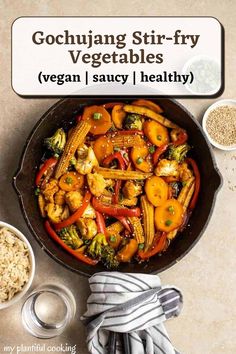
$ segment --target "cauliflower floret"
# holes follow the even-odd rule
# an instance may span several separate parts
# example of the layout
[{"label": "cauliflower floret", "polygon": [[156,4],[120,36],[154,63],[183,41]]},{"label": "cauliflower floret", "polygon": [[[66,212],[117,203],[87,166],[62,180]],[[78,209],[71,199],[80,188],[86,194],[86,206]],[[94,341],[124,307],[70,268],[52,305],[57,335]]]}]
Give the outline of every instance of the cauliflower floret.
[{"label": "cauliflower floret", "polygon": [[82,215],[83,218],[88,218],[95,219],[96,217],[95,210],[90,203],[89,204]]},{"label": "cauliflower floret", "polygon": [[54,198],[54,200],[55,204],[62,205],[66,204],[65,203],[65,194],[66,192],[62,190],[59,190],[59,191],[55,193]]},{"label": "cauliflower floret", "polygon": [[136,197],[142,193],[142,185],[139,183],[132,181],[127,181],[124,186],[122,191],[123,191],[124,196],[129,199],[135,198]]},{"label": "cauliflower floret", "polygon": [[178,162],[174,160],[172,160],[162,159],[158,164],[154,172],[155,172],[156,176],[173,176],[177,177],[179,175],[178,166]]},{"label": "cauliflower floret", "polygon": [[47,182],[45,186],[42,190],[42,192],[46,201],[52,203],[54,203],[54,194],[59,191],[58,182],[56,179],[52,179]]},{"label": "cauliflower floret", "polygon": [[104,196],[112,197],[110,196],[112,196],[114,192],[115,180],[107,179],[105,179],[106,186],[102,194]]},{"label": "cauliflower floret", "polygon": [[[65,196],[65,200],[71,211],[73,213],[82,205],[83,201],[83,195],[78,191],[69,191],[71,192],[67,192]],[[96,217],[95,210],[91,205],[90,202],[82,215],[83,218],[88,218],[95,219]]]},{"label": "cauliflower floret", "polygon": [[92,148],[93,147],[88,147],[85,145],[82,146],[77,149],[77,154],[78,158],[76,162],[75,169],[81,174],[85,175],[92,172],[93,167],[100,165],[99,164]]},{"label": "cauliflower floret", "polygon": [[83,160],[86,159],[86,158],[88,154],[88,146],[84,144],[82,145],[80,145],[77,149],[77,156],[78,158]]},{"label": "cauliflower floret", "polygon": [[115,183],[115,181],[111,179],[105,179],[106,187],[106,188],[113,187]]},{"label": "cauliflower floret", "polygon": [[187,163],[183,163],[179,165],[179,176],[181,181],[186,181],[193,176],[192,172],[188,167]]},{"label": "cauliflower floret", "polygon": [[45,208],[45,210],[49,219],[52,223],[60,223],[58,222],[62,221],[63,207],[53,203],[48,203]]},{"label": "cauliflower floret", "polygon": [[81,234],[85,239],[90,239],[94,237],[97,233],[97,226],[95,220],[87,218],[80,218],[76,223],[77,227],[78,227]]},{"label": "cauliflower floret", "polygon": [[78,191],[70,191],[65,194],[65,200],[71,211],[71,212],[75,212],[82,204],[83,198],[82,194]]},{"label": "cauliflower floret", "polygon": [[69,207],[66,205],[65,204],[64,209],[61,215],[61,219],[63,220],[67,219],[70,215]]},{"label": "cauliflower floret", "polygon": [[98,197],[102,195],[106,186],[106,182],[102,175],[101,175],[98,173],[89,173],[87,176],[87,180],[89,188],[91,192],[94,196]]}]

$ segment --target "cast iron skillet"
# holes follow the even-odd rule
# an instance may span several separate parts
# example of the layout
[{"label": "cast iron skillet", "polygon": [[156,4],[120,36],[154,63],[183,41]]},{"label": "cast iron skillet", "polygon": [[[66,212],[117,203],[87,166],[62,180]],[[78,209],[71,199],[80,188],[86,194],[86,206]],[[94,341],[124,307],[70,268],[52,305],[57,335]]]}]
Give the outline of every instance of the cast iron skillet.
[{"label": "cast iron skillet", "polygon": [[[46,233],[43,226],[43,221],[39,213],[37,202],[34,192],[35,187],[34,185],[36,170],[39,165],[43,152],[43,147],[42,143],[44,138],[49,136],[59,127],[66,125],[81,112],[84,105],[99,104],[114,100],[78,98],[68,98],[59,101],[47,111],[35,126],[26,143],[19,167],[13,182],[14,186],[19,198],[23,214],[29,228],[43,249],[54,259],[69,269],[83,275],[89,276],[96,272],[105,270],[104,265],[90,266],[78,261],[56,244]],[[173,265],[189,252],[199,239],[206,227],[210,218],[215,202],[216,194],[221,184],[221,176],[217,168],[210,146],[207,142],[200,125],[186,109],[176,101],[163,98],[154,100],[163,107],[165,115],[179,125],[188,131],[190,144],[195,147],[192,153],[198,164],[201,175],[201,189],[197,205],[190,218],[189,225],[171,244],[165,253],[160,257],[158,256],[151,258],[149,262],[141,264],[134,263],[121,265],[118,271],[127,272],[132,272],[155,273],[163,271]],[[128,102],[134,100],[130,98],[124,100]]]}]

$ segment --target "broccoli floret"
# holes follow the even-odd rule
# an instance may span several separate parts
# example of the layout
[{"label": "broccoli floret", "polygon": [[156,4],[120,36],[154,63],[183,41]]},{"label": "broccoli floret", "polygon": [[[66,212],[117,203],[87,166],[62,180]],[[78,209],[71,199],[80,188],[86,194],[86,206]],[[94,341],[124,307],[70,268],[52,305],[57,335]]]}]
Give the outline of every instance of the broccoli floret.
[{"label": "broccoli floret", "polygon": [[182,162],[185,158],[187,154],[190,149],[190,146],[187,144],[183,144],[178,146],[171,145],[168,150],[168,155],[167,153],[168,158],[172,160],[176,160],[178,163]]},{"label": "broccoli floret", "polygon": [[107,240],[106,239],[104,234],[100,233],[98,233],[93,239],[90,245],[87,250],[90,255],[94,258],[100,258],[102,253],[102,248],[107,246],[108,244]]},{"label": "broccoli floret", "polygon": [[102,249],[102,255],[101,259],[104,265],[109,269],[117,269],[119,265],[119,261],[117,259],[115,255],[115,252],[113,248],[109,246],[107,246]]},{"label": "broccoli floret", "polygon": [[116,258],[114,249],[111,247],[109,245],[104,234],[100,233],[98,233],[92,240],[91,244],[88,247],[87,251],[92,258],[95,258],[100,259],[105,266],[110,269],[115,269],[118,267],[119,263],[117,259]]},{"label": "broccoli floret", "polygon": [[70,161],[69,163],[68,170],[69,171],[73,171],[75,168],[75,164],[76,166],[77,161],[75,157],[76,156],[73,156]]},{"label": "broccoli floret", "polygon": [[47,148],[49,150],[55,154],[53,155],[61,155],[65,146],[66,142],[66,134],[62,128],[59,128],[54,134],[52,137],[45,138],[44,140],[44,144]]},{"label": "broccoli floret", "polygon": [[83,243],[83,242],[80,238],[77,232],[76,227],[75,225],[71,225],[68,227],[64,228],[60,230],[59,235],[59,236],[65,243],[66,244],[73,249],[78,249]]},{"label": "broccoli floret", "polygon": [[141,130],[142,130],[142,127],[143,121],[141,116],[137,114],[128,114],[126,118],[125,119],[124,124],[124,128],[128,130],[136,129]]},{"label": "broccoli floret", "polygon": [[113,132],[117,131],[117,129],[112,121],[111,129],[110,127],[109,132]]}]

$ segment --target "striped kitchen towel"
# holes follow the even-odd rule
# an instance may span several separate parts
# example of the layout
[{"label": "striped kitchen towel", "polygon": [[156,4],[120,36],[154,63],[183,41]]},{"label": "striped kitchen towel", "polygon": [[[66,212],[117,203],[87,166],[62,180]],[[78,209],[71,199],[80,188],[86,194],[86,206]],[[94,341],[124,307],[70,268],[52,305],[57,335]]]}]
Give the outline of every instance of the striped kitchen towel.
[{"label": "striped kitchen towel", "polygon": [[[87,343],[90,354],[103,354],[108,353],[108,345],[111,332],[128,333],[128,337],[131,349],[130,354],[176,354],[177,352],[171,343],[165,328],[163,322],[171,317],[178,316],[182,307],[182,295],[179,289],[172,286],[161,286],[160,278],[156,275],[152,275],[133,273],[105,272],[101,272],[90,277],[89,282],[91,293],[87,301],[87,311],[81,318],[87,329]],[[116,353],[124,353],[117,338],[116,349]]]}]

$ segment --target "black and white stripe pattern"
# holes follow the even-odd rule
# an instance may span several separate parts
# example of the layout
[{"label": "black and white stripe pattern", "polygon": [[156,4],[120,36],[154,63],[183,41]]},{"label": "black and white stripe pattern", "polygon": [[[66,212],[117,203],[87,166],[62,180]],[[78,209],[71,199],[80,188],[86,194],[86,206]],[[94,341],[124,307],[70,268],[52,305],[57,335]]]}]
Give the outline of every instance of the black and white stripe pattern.
[{"label": "black and white stripe pattern", "polygon": [[[169,286],[162,287],[159,277],[155,275],[137,274],[110,272],[103,272],[93,275],[89,280],[91,294],[88,299],[87,304],[87,312],[80,318],[87,327],[88,334],[87,339],[88,348],[91,353],[103,354],[107,353],[107,349],[109,337],[109,331],[121,333],[128,333],[132,354],[176,354],[176,351],[171,343],[163,323],[167,319],[176,316],[180,313],[182,306],[182,297],[181,293],[177,288]],[[122,353],[121,344],[117,343],[116,350],[116,354]]]}]

